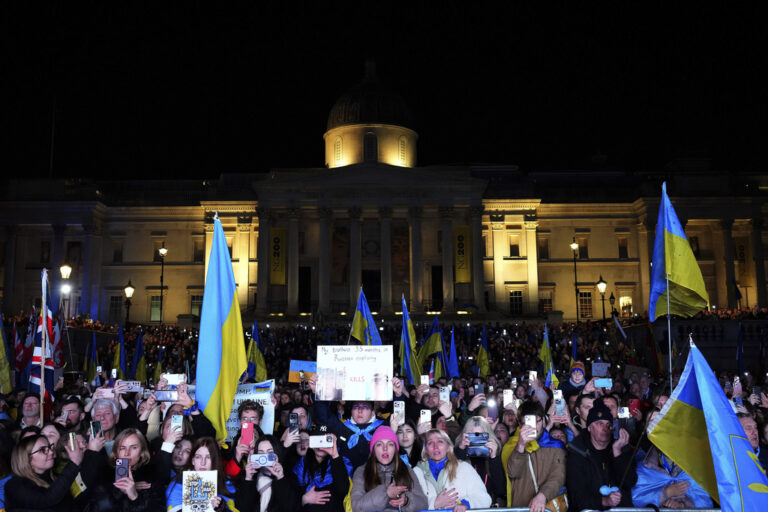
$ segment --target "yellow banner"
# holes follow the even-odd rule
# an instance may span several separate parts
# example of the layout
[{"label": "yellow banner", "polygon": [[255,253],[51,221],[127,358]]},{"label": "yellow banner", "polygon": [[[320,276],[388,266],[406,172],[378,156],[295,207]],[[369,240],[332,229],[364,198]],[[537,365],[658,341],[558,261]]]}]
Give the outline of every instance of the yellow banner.
[{"label": "yellow banner", "polygon": [[454,226],[454,243],[455,283],[467,283],[471,282],[470,238],[469,226]]},{"label": "yellow banner", "polygon": [[285,228],[273,228],[271,229],[270,258],[270,284],[285,285],[286,281],[287,238]]}]

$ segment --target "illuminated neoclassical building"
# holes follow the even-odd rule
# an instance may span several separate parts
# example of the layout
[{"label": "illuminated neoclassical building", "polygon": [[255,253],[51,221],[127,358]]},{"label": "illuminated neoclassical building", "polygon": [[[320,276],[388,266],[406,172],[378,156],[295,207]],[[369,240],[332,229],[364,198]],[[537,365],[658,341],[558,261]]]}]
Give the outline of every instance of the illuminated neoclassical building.
[{"label": "illuminated neoclassical building", "polygon": [[[319,311],[327,317],[353,312],[361,285],[373,309],[385,317],[399,310],[400,297],[405,295],[412,312],[437,311],[449,315],[472,311],[481,318],[528,317],[559,310],[566,319],[580,318],[600,318],[612,295],[620,315],[646,311],[650,284],[650,263],[661,183],[665,180],[702,269],[713,306],[735,306],[737,285],[744,303],[766,305],[764,246],[765,176],[756,174],[710,170],[703,161],[679,160],[657,171],[574,170],[542,171],[509,165],[417,165],[417,135],[409,107],[371,74],[337,101],[328,116],[324,168],[282,168],[254,174],[224,174],[212,181],[8,182],[2,197],[2,309],[9,314],[27,308],[39,298],[39,269],[71,265],[73,290],[66,303],[70,313],[88,313],[94,318],[116,321],[125,316],[123,289],[129,280],[136,289],[130,319],[139,322],[193,320],[200,313],[214,211],[221,217],[231,251],[240,304],[247,316],[283,315],[288,318]],[[157,251],[164,246],[169,251],[162,262],[163,284],[160,288],[161,259]],[[606,282],[605,301],[595,285],[601,277]]]}]

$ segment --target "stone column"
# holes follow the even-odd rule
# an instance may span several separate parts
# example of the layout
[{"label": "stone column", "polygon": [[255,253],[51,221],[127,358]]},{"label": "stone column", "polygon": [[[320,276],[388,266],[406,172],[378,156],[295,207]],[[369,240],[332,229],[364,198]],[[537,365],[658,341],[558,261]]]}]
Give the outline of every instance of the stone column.
[{"label": "stone column", "polygon": [[409,208],[410,238],[410,254],[411,258],[410,263],[410,312],[423,312],[422,257],[421,220],[423,212],[423,208],[419,206]]},{"label": "stone column", "polygon": [[525,313],[529,315],[537,315],[539,306],[539,293],[537,244],[536,231],[538,226],[538,222],[535,215],[526,215],[525,222],[526,244],[527,273],[528,289],[528,296],[527,305]]},{"label": "stone column", "polygon": [[764,257],[762,234],[764,226],[764,222],[762,218],[756,218],[752,220],[752,230],[751,234],[753,250],[752,250],[755,269],[755,281],[757,290],[757,303],[759,307],[764,307],[768,306],[768,302],[766,286],[766,279]]},{"label": "stone column", "polygon": [[18,230],[18,226],[14,224],[5,226],[6,235],[5,244],[4,264],[3,299],[3,308],[4,312],[9,313],[16,310],[20,302],[16,296],[15,291],[15,274],[16,252]]},{"label": "stone column", "polygon": [[392,277],[391,226],[392,208],[387,206],[379,208],[380,218],[380,261],[381,267],[380,271],[381,285],[381,314],[393,314],[392,297]]},{"label": "stone column", "polygon": [[448,313],[455,312],[454,295],[453,243],[453,223],[454,211],[452,207],[440,207],[442,238],[442,266],[443,288],[443,306],[442,311]]},{"label": "stone column", "polygon": [[257,255],[257,314],[263,315],[267,313],[268,306],[269,274],[270,220],[270,212],[268,208],[264,207],[257,208],[258,224]]},{"label": "stone column", "polygon": [[648,304],[650,297],[650,276],[653,239],[654,231],[653,221],[649,215],[645,215],[639,218],[638,224],[636,225],[640,283],[638,300],[640,304]]},{"label": "stone column", "polygon": [[734,265],[735,253],[732,233],[733,219],[721,219],[722,235],[722,243],[724,250],[725,276],[725,280],[727,303],[726,307],[730,308],[735,307],[736,303],[735,292],[735,270]]},{"label": "stone column", "polygon": [[504,257],[508,252],[508,240],[506,230],[504,214],[493,214],[490,216],[492,229],[493,259],[494,297],[495,305],[497,311],[509,312],[509,297],[506,291],[504,275]]},{"label": "stone column", "polygon": [[299,209],[290,209],[288,212],[288,247],[287,270],[287,306],[286,315],[298,315],[298,299],[299,249],[298,245]]},{"label": "stone column", "polygon": [[472,246],[471,253],[472,281],[474,301],[480,312],[485,312],[484,287],[483,251],[482,246],[483,242],[482,233],[482,220],[483,206],[470,208],[471,230],[471,240]]},{"label": "stone column", "polygon": [[83,232],[84,232],[82,250],[82,265],[81,288],[81,293],[80,310],[75,314],[83,314],[90,313],[91,297],[91,276],[92,248],[93,242],[94,226],[89,224],[82,224]]},{"label": "stone column", "polygon": [[61,285],[62,281],[60,269],[63,263],[64,239],[64,232],[67,225],[52,225],[54,236],[53,243],[51,268],[49,272],[51,287],[51,298],[55,305],[51,308],[53,312],[58,309],[61,302]]},{"label": "stone column", "polygon": [[204,225],[204,244],[205,248],[204,255],[204,280],[207,279],[209,262],[213,239],[214,225],[214,214],[211,212],[205,214]]},{"label": "stone column", "polygon": [[349,268],[350,270],[349,283],[350,304],[348,309],[352,311],[356,306],[360,291],[361,283],[361,221],[362,209],[356,205],[348,209],[350,221],[350,261]]},{"label": "stone column", "polygon": [[246,309],[249,304],[249,269],[250,239],[252,215],[248,214],[242,214],[238,216],[238,240],[237,245],[238,249],[237,254],[238,261],[237,280],[238,301],[241,309]]},{"label": "stone column", "polygon": [[318,210],[319,218],[319,243],[320,249],[319,254],[318,277],[318,286],[319,312],[327,316],[330,312],[330,254],[331,250],[330,235],[330,231],[332,219],[332,210],[328,208],[321,208]]}]

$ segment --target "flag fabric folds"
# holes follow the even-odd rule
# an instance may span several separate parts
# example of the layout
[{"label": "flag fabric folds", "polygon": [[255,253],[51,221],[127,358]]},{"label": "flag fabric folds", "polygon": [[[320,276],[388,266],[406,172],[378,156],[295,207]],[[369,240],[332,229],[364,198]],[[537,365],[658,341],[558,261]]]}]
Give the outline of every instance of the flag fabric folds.
[{"label": "flag fabric folds", "polygon": [[478,349],[477,360],[478,369],[478,373],[480,377],[486,377],[490,373],[488,353],[487,338],[486,328],[487,327],[483,326],[481,341],[481,345]]},{"label": "flag fabric folds", "polygon": [[98,378],[97,377],[98,356],[96,342],[96,334],[94,331],[92,338],[92,342],[86,362],[87,367],[86,372],[87,381],[91,382]]},{"label": "flag fabric folds", "polygon": [[400,351],[399,356],[401,364],[401,374],[410,381],[411,385],[416,385],[416,376],[420,374],[421,369],[418,363],[416,344],[416,336],[412,321],[411,321],[404,296],[401,297],[402,305],[402,319],[403,323],[400,341]]},{"label": "flag fabric folds", "polygon": [[6,339],[2,316],[0,316],[0,392],[7,394],[11,392],[13,387],[11,377],[11,364],[8,357],[9,351],[6,345]]},{"label": "flag fabric folds", "polygon": [[156,384],[160,379],[163,372],[163,351],[162,346],[158,346],[158,358],[157,363],[154,370],[153,376],[153,380]]},{"label": "flag fabric folds", "polygon": [[460,378],[459,370],[457,353],[456,349],[454,331],[453,326],[451,329],[451,339],[450,352],[447,363],[447,372],[449,377],[454,378]]},{"label": "flag fabric folds", "polygon": [[112,365],[112,369],[118,369],[118,379],[126,379],[126,361],[125,344],[123,328],[120,324],[118,327],[118,344],[115,348]]},{"label": "flag fabric folds", "polygon": [[261,350],[259,331],[257,321],[254,319],[251,336],[251,341],[249,346],[247,372],[249,378],[254,379],[258,382],[266,381],[267,377],[266,365],[263,354]]},{"label": "flag fabric folds", "polygon": [[430,356],[441,351],[442,349],[442,339],[441,330],[439,324],[438,317],[435,316],[422,346],[419,351],[418,360],[421,369],[429,357]]},{"label": "flag fabric folds", "polygon": [[136,346],[132,363],[132,378],[143,383],[147,382],[147,377],[145,356],[143,344],[143,331],[140,330],[137,337]]},{"label": "flag fabric folds", "polygon": [[[27,391],[40,394],[44,402],[44,418],[50,418],[52,410],[54,379],[54,362],[52,358],[52,339],[53,321],[51,312],[49,308],[50,298],[50,291],[47,270],[43,269],[41,274],[42,290],[42,304],[34,335],[35,343]],[[44,386],[44,393],[41,392]]]},{"label": "flag fabric folds", "polygon": [[357,307],[352,321],[352,329],[350,335],[365,345],[382,345],[380,336],[361,286]]},{"label": "flag fabric folds", "polygon": [[63,368],[65,364],[64,359],[64,353],[63,338],[66,326],[64,324],[64,317],[60,314],[53,325],[52,336],[52,356],[54,363],[54,367],[57,369]]},{"label": "flag fabric folds", "polygon": [[570,361],[569,370],[572,369],[573,365],[578,359],[578,338],[575,331],[573,332],[572,337],[571,359]]},{"label": "flag fabric folds", "polygon": [[544,336],[539,354],[539,358],[543,363],[544,371],[546,375],[545,382],[545,386],[556,390],[559,386],[559,381],[556,376],[551,353],[548,336],[548,329],[545,323],[544,330]]},{"label": "flag fabric folds", "polygon": [[199,404],[199,408],[216,429],[217,439],[222,440],[227,437],[226,422],[230,414],[239,379],[247,367],[247,361],[240,309],[232,265],[222,225],[217,215],[214,219],[214,230],[204,291],[200,325],[196,375],[196,399]]},{"label": "flag fabric folds", "polygon": [[[663,185],[654,245],[649,310],[650,321],[653,321],[660,316],[667,314],[667,299],[669,299],[669,313],[689,318],[703,309],[707,305],[708,296],[701,272],[698,264],[666,191],[666,182]],[[669,291],[667,287],[667,275],[669,283]]]},{"label": "flag fabric folds", "polygon": [[619,319],[617,317],[615,313],[613,315],[614,324],[619,332],[622,336],[625,341],[627,338],[626,332],[624,330]]},{"label": "flag fabric folds", "polygon": [[723,512],[741,512],[765,510],[765,504],[768,499],[768,479],[759,464],[758,459],[716,377],[695,344],[691,341],[687,362],[679,383],[662,410],[649,427],[649,439],[697,482],[713,497],[718,499]]}]

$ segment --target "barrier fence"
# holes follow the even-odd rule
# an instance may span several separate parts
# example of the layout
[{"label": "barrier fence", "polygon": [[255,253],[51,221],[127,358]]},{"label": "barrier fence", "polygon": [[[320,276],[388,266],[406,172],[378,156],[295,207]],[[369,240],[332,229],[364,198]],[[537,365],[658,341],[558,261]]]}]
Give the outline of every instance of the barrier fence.
[{"label": "barrier fence", "polygon": [[[640,507],[625,507],[621,508],[614,508],[608,509],[608,512],[650,512],[671,511],[673,510],[677,512],[721,512],[721,509],[717,508],[689,508],[677,509]],[[529,512],[529,507],[519,507],[517,508],[474,508],[469,510],[468,512]],[[419,512],[452,512],[453,509],[438,509],[430,511],[425,510]],[[592,509],[585,509],[580,512],[597,512]]]}]

